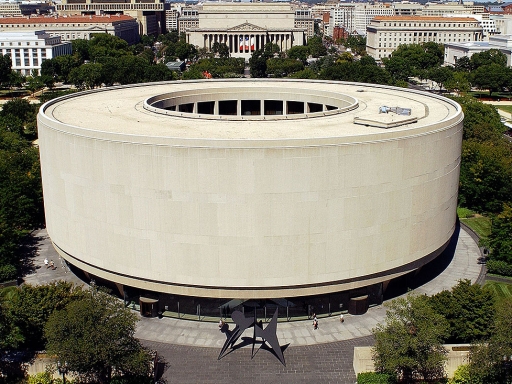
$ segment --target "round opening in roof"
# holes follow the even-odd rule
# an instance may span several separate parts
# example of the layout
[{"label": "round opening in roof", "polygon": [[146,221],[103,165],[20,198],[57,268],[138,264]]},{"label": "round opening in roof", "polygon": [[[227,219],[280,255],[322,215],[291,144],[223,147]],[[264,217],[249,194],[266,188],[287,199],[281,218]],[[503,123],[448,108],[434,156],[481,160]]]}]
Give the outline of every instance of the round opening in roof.
[{"label": "round opening in roof", "polygon": [[270,120],[318,117],[343,113],[358,108],[358,102],[356,98],[340,93],[307,90],[295,88],[291,89],[280,89],[265,87],[236,87],[234,88],[205,88],[166,93],[151,97],[145,100],[144,105],[145,109],[156,113],[190,118],[238,120]]}]

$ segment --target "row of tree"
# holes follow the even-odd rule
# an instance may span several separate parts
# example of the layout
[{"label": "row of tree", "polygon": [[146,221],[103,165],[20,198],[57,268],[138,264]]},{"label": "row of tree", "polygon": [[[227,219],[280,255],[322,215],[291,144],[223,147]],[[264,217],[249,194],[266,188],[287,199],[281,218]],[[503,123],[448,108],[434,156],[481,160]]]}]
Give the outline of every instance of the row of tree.
[{"label": "row of tree", "polygon": [[444,365],[448,351],[442,345],[446,343],[472,343],[469,365],[462,368],[466,374],[463,383],[505,383],[506,378],[502,358],[512,354],[512,299],[506,299],[498,303],[492,292],[478,285],[471,285],[468,280],[462,280],[450,291],[443,291],[431,297],[414,295],[394,300],[388,305],[385,322],[378,325],[373,331],[376,341],[372,354],[377,372],[383,373],[400,382],[409,383],[421,381],[438,382],[445,377]]},{"label": "row of tree", "polygon": [[25,237],[33,228],[41,226],[44,222],[41,181],[38,149],[32,145],[32,141],[35,137],[36,127],[36,107],[24,99],[15,99],[4,104],[0,114],[0,282],[15,279],[25,267],[24,258],[20,256],[20,245]]}]

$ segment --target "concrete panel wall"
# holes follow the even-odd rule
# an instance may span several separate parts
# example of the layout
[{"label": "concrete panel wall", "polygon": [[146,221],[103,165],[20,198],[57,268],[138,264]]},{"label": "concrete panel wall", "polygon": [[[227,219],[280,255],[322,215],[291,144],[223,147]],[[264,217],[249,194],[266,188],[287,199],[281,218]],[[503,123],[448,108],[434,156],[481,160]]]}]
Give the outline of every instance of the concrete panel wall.
[{"label": "concrete panel wall", "polygon": [[278,287],[296,287],[295,294],[319,292],[313,286],[352,281],[357,286],[357,281],[417,261],[441,248],[449,240],[455,226],[462,129],[461,123],[426,133],[383,140],[369,140],[331,145],[312,139],[308,145],[282,147],[260,140],[254,147],[238,148],[236,144],[207,147],[144,144],[144,138],[134,137],[132,142],[102,139],[66,133],[40,117],[39,134],[47,226],[49,235],[65,258],[91,272],[122,283],[178,293],[216,296],[219,289],[243,290],[242,297],[283,297]]}]

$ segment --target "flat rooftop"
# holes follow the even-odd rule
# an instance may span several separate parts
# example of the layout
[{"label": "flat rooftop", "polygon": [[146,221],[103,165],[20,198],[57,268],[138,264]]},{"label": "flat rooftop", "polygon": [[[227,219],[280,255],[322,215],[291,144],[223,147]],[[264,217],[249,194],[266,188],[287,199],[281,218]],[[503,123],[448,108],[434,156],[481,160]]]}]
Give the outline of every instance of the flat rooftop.
[{"label": "flat rooftop", "polygon": [[[84,92],[51,101],[42,106],[40,112],[50,119],[62,123],[61,128],[69,133],[112,140],[166,144],[177,144],[181,141],[196,141],[198,145],[211,145],[215,142],[237,141],[241,146],[255,140],[276,141],[275,145],[284,145],[288,142],[310,140],[330,142],[353,142],[373,140],[383,140],[419,134],[447,127],[463,119],[461,109],[455,102],[431,93],[399,88],[366,84],[302,80],[252,79],[223,79],[142,84],[105,88]],[[282,116],[221,116],[175,111],[155,111],[147,109],[147,100],[159,95],[190,95],[191,91],[199,102],[206,103],[221,96],[226,100],[303,100],[314,103],[319,96],[343,100],[348,107],[342,109]],[[391,112],[387,114],[378,112],[382,106],[411,109],[410,116],[401,116]],[[381,128],[382,122],[391,123],[391,128]],[[356,124],[355,121],[370,122],[366,125]]]}]

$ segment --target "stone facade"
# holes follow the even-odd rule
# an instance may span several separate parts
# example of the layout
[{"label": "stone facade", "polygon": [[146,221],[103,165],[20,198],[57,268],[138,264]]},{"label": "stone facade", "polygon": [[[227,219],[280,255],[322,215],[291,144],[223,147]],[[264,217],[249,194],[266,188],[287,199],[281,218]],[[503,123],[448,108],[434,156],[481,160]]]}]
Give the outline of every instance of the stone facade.
[{"label": "stone facade", "polygon": [[[187,36],[187,42],[201,48],[211,49],[214,43],[225,43],[229,48],[230,56],[235,57],[250,58],[254,50],[262,49],[266,43],[271,42],[278,45],[283,52],[297,45],[304,45],[312,27],[307,25],[296,27],[297,22],[295,10],[290,4],[256,3],[204,3],[202,8],[197,10],[197,24],[192,24],[193,20],[188,20],[191,26],[187,27],[182,24],[187,19],[180,17],[180,32],[184,31]],[[300,15],[303,24],[306,20],[305,15]],[[312,17],[308,22],[313,23]]]},{"label": "stone facade", "polygon": [[[235,79],[144,84],[93,90],[50,101],[42,107],[38,116],[39,139],[47,230],[57,251],[69,262],[91,274],[120,284],[154,291],[196,297],[240,299],[282,298],[325,294],[383,283],[416,269],[437,257],[447,244],[455,230],[463,115],[459,104],[436,95],[386,86],[303,80]],[[410,115],[378,112],[384,106],[409,108]]]}]

